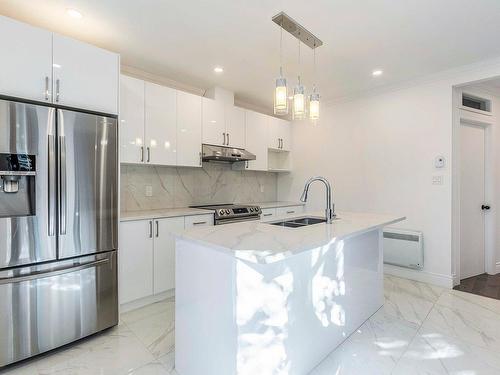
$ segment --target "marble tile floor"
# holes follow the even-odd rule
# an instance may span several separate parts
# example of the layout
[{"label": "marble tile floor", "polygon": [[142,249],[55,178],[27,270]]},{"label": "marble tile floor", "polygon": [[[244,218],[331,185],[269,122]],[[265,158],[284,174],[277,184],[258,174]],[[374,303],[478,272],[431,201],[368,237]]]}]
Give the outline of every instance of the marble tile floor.
[{"label": "marble tile floor", "polygon": [[[385,305],[309,374],[312,375],[372,375],[392,374],[397,375],[430,374],[476,375],[489,374],[500,374],[500,301],[454,290],[447,290],[426,284],[390,276],[385,276]],[[4,370],[1,374],[16,375],[86,375],[90,374],[109,375],[178,375],[174,368],[174,299],[169,299],[121,315],[120,325],[103,333]]]}]

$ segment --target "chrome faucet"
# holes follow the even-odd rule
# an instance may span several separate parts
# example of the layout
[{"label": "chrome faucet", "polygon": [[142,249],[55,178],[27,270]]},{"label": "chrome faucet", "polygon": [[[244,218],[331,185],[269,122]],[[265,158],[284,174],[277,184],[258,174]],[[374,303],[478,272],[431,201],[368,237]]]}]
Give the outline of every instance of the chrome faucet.
[{"label": "chrome faucet", "polygon": [[334,211],[334,204],[332,203],[332,199],[331,186],[327,179],[323,177],[317,176],[319,177],[313,177],[308,180],[305,185],[304,190],[300,199],[300,201],[305,203],[307,201],[309,188],[311,184],[315,181],[320,181],[324,183],[326,188],[326,207],[325,211],[326,221],[327,224],[331,224],[336,215]]}]

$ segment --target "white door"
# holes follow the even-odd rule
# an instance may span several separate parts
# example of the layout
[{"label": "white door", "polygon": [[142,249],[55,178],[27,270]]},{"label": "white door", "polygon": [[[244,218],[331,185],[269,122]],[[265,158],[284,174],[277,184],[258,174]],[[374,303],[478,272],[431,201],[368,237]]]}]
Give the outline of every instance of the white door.
[{"label": "white door", "polygon": [[184,230],[184,217],[176,217],[172,218],[160,219],[155,220],[154,257],[154,294],[162,293],[163,292],[175,288],[175,240],[174,233],[179,232]]},{"label": "white door", "polygon": [[268,146],[269,148],[278,150],[291,151],[291,126],[289,121],[284,120],[272,117],[269,117],[269,125]]},{"label": "white door", "polygon": [[225,107],[223,103],[207,98],[202,98],[202,117],[203,121],[202,126],[202,135],[203,143],[214,145],[226,145],[225,114]]},{"label": "white door", "polygon": [[152,295],[153,291],[153,222],[149,220],[120,222],[119,247],[119,278],[120,302],[121,304],[129,302]]},{"label": "white door", "polygon": [[180,91],[177,91],[177,166],[201,167],[201,160],[202,124],[202,101],[200,96],[195,95]]},{"label": "white door", "polygon": [[233,106],[226,106],[225,120],[226,122],[226,144],[232,147],[244,149],[245,147],[245,110],[241,108]]},{"label": "white door", "polygon": [[120,80],[120,125],[119,129],[121,153],[120,154],[122,163],[142,163],[145,157],[144,150],[144,128],[145,124],[144,119],[144,89],[144,81],[127,76],[121,75]]},{"label": "white door", "polygon": [[54,103],[72,107],[91,110],[111,114],[118,114],[119,61],[119,55],[61,35],[53,34],[53,81]]},{"label": "white door", "polygon": [[246,111],[246,149],[250,152],[256,155],[256,160],[247,162],[246,165],[248,170],[268,171],[268,146],[266,141],[268,136],[268,116],[252,111]]},{"label": "white door", "polygon": [[484,273],[485,271],[485,236],[484,213],[481,207],[485,202],[485,131],[483,127],[462,123],[460,127],[460,235],[460,278],[462,279]]},{"label": "white door", "polygon": [[0,69],[0,94],[10,96],[46,102],[51,102],[52,68],[52,33],[11,19],[0,15],[0,44],[1,48]]},{"label": "white door", "polygon": [[176,165],[176,152],[177,148],[176,141],[177,134],[176,115],[176,90],[149,82],[145,82],[145,143],[146,151],[145,159],[147,163],[159,165]]}]

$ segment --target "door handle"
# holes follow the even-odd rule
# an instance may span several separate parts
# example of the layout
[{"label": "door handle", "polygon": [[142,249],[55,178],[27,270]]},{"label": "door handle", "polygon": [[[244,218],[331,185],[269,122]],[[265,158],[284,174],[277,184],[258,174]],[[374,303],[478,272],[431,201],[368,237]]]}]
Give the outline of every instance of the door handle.
[{"label": "door handle", "polygon": [[141,162],[144,162],[144,148],[145,147],[141,146],[140,149],[141,154],[140,159]]},{"label": "door handle", "polygon": [[55,139],[55,135],[49,135],[48,138],[48,204],[48,236],[55,236],[55,222],[56,212],[55,195],[57,182],[56,171],[56,162]]},{"label": "door handle", "polygon": [[149,238],[153,238],[153,225],[152,221],[149,221]]},{"label": "door handle", "polygon": [[199,152],[199,164],[201,167],[202,163],[202,154],[203,153]]},{"label": "door handle", "polygon": [[150,155],[151,157],[150,152],[150,147],[147,147],[147,161],[149,164],[150,160]]},{"label": "door handle", "polygon": [[156,231],[155,237],[159,237],[159,222],[157,221],[155,221]]},{"label": "door handle", "polygon": [[66,144],[64,135],[59,135],[59,181],[60,203],[60,232],[61,236],[66,234],[67,221],[67,191],[66,158]]},{"label": "door handle", "polygon": [[226,133],[223,133],[223,145],[226,145]]},{"label": "door handle", "polygon": [[230,143],[230,135],[231,134],[227,133],[227,145],[231,144]]},{"label": "door handle", "polygon": [[47,75],[45,78],[45,100],[49,101],[49,78]]},{"label": "door handle", "polygon": [[491,207],[488,205],[484,205],[484,203],[481,207],[482,210],[489,210]]},{"label": "door handle", "polygon": [[60,96],[60,79],[56,79],[56,102],[59,102]]}]

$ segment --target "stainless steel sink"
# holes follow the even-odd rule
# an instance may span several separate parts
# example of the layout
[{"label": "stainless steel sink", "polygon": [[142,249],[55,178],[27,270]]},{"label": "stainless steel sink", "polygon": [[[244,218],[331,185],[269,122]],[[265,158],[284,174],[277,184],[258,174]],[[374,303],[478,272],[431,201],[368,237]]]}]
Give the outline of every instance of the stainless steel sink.
[{"label": "stainless steel sink", "polygon": [[[310,225],[318,224],[327,222],[325,218],[315,217],[305,216],[307,217],[294,218],[286,220],[275,221],[273,222],[268,222],[268,224],[285,227],[296,228],[304,227]],[[336,221],[339,218],[335,218]]]}]

